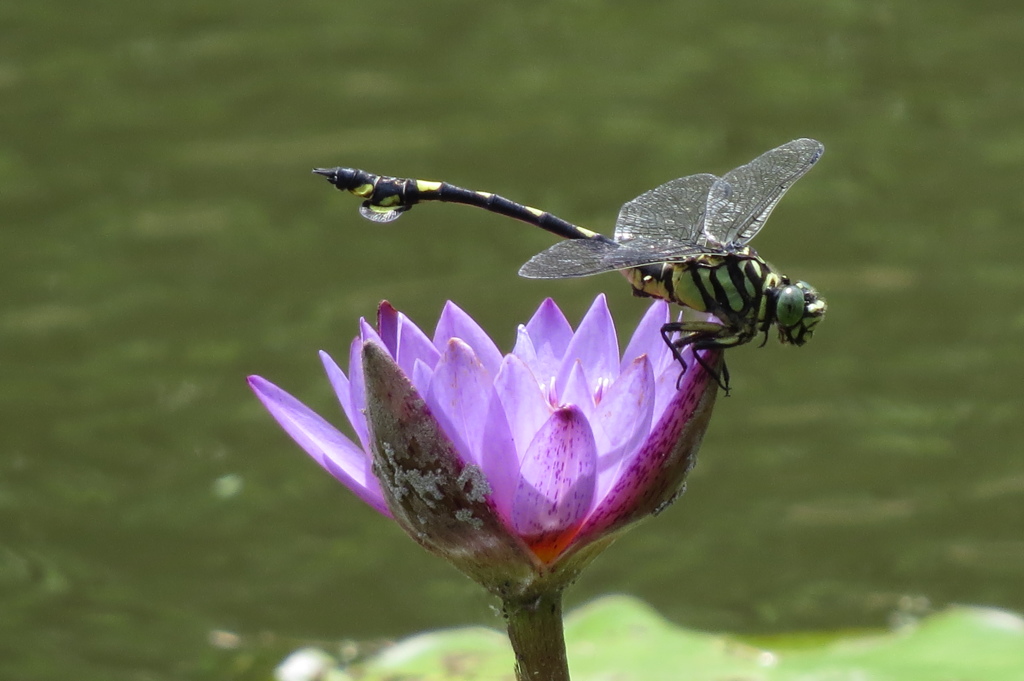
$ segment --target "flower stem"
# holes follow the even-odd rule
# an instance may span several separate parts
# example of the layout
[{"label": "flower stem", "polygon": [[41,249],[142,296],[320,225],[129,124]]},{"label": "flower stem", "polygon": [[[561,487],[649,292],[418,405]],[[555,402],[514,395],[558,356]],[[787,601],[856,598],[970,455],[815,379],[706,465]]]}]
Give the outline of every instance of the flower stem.
[{"label": "flower stem", "polygon": [[507,629],[516,660],[516,681],[569,681],[562,620],[561,589],[555,589],[543,593],[532,599],[506,599],[502,606],[507,625]]}]

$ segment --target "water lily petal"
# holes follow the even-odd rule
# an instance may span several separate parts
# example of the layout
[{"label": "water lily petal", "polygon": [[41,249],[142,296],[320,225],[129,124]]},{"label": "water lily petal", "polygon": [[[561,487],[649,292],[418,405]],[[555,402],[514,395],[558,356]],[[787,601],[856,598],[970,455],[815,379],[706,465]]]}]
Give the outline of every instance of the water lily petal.
[{"label": "water lily petal", "polygon": [[260,400],[282,427],[308,454],[365,502],[383,514],[390,516],[378,481],[371,472],[370,461],[363,450],[352,443],[333,426],[285,391],[259,376],[250,376],[248,380],[250,386]]},{"label": "water lily petal", "polygon": [[319,355],[335,394],[344,413],[355,432],[364,451],[369,451],[368,446],[365,414],[353,406],[351,386],[348,378],[332,358],[325,351],[320,351]]},{"label": "water lily petal", "polygon": [[511,428],[496,390],[491,389],[480,442],[476,444],[481,468],[491,488],[493,505],[510,528],[512,526],[513,498],[520,479],[520,464]]},{"label": "water lily petal", "polygon": [[440,354],[429,337],[403,314],[398,312],[398,326],[396,348],[392,355],[400,367],[408,374],[417,361],[422,361],[428,366],[434,366],[438,362]]},{"label": "water lily petal", "polygon": [[[682,385],[638,452],[625,464],[608,492],[599,502],[576,539],[583,544],[588,538],[606,534],[662,509],[681,493],[686,476],[694,464],[717,395],[718,385],[704,370],[688,373]],[[708,360],[715,366],[721,362],[721,351],[707,351]]]},{"label": "water lily petal", "polygon": [[676,387],[683,369],[681,365],[676,362],[674,367],[670,366],[655,378],[655,401],[653,413],[654,413],[653,421],[656,422],[669,406],[677,391]]},{"label": "water lily petal", "polygon": [[[573,405],[579,408],[587,420],[591,421],[596,407],[594,395],[594,389],[589,379],[589,374],[581,361],[577,360],[571,364],[568,376],[562,381],[559,396],[559,406]],[[608,444],[598,439],[598,449],[602,449]]]},{"label": "water lily petal", "polygon": [[[521,324],[517,328],[516,341],[511,354],[524,363],[530,368],[532,373],[539,376],[544,374],[538,374],[536,370],[540,368],[537,352],[526,326]],[[560,356],[554,366],[557,367],[560,362]]]},{"label": "water lily petal", "polygon": [[634,360],[608,389],[590,419],[596,437],[600,442],[599,431],[607,440],[607,446],[600,449],[599,472],[596,495],[597,500],[602,499],[619,476],[622,468],[630,463],[651,430],[656,393],[654,375],[647,355],[641,355]]},{"label": "water lily petal", "polygon": [[326,351],[321,350],[318,354],[324,367],[336,396],[343,411],[351,422],[352,416],[350,386],[348,378]]},{"label": "water lily petal", "polygon": [[378,305],[377,318],[377,326],[376,331],[382,341],[384,346],[392,357],[396,357],[397,353],[399,332],[399,319],[400,313],[387,301],[383,301]]},{"label": "water lily petal", "polygon": [[486,369],[492,379],[498,372],[502,358],[502,354],[484,330],[465,312],[449,300],[445,306],[439,319],[433,339],[435,347],[443,353],[448,340],[452,338],[460,339],[471,347],[481,363]]},{"label": "water lily petal", "polygon": [[509,355],[504,358],[495,382],[495,388],[511,428],[514,442],[518,453],[517,463],[523,458],[528,447],[536,434],[551,415],[552,408],[534,374],[522,359],[513,355]]},{"label": "water lily petal", "polygon": [[492,501],[502,517],[509,519],[511,512],[512,496],[519,479],[519,462],[513,437],[505,412],[491,378],[471,348],[459,339],[452,338],[432,375],[426,401],[445,433],[450,437],[466,462],[478,464],[491,487]]},{"label": "water lily petal", "polygon": [[466,462],[480,463],[480,449],[493,385],[491,377],[471,347],[459,338],[450,338],[433,373],[429,392],[425,397],[439,423],[456,445],[457,450],[466,458]]},{"label": "water lily petal", "polygon": [[[365,392],[364,375],[361,356],[361,350],[363,342],[372,342],[386,349],[386,344],[373,327],[366,322],[365,318],[360,318],[359,323],[360,335],[350,344],[349,355],[349,370],[348,375],[350,386],[350,400],[353,413],[361,415],[365,414]],[[366,450],[369,451],[369,434],[364,415],[351,421],[361,442]]]},{"label": "water lily petal", "polygon": [[429,394],[430,386],[433,376],[433,370],[432,366],[428,366],[425,362],[418,360],[414,363],[411,379],[417,391],[422,395]]},{"label": "water lily petal", "polygon": [[648,309],[637,326],[623,354],[620,369],[625,372],[628,364],[638,357],[645,354],[649,357],[654,372],[656,376],[664,370],[665,366],[673,360],[671,354],[660,333],[661,327],[670,321],[669,305],[664,301],[658,299]]},{"label": "water lily petal", "polygon": [[529,353],[520,350],[519,339],[513,353],[525,361],[537,377],[552,377],[556,375],[573,335],[573,329],[562,312],[551,298],[547,298],[541,304],[525,327],[520,327],[520,336],[524,330],[530,341]]},{"label": "water lily petal", "polygon": [[350,397],[349,401],[353,416],[350,420],[364,449],[369,452],[369,435],[368,428],[364,415],[361,419],[357,416],[365,414],[365,388],[360,349],[362,344],[362,340],[358,337],[352,340],[349,350],[349,368],[348,377],[350,392]]},{"label": "water lily petal", "polygon": [[589,511],[593,498],[596,473],[597,453],[596,444],[586,418],[578,408],[572,406],[555,411],[537,434],[527,451],[521,470],[521,481],[516,491],[512,517],[515,530],[530,544],[551,542],[552,535],[563,536],[567,532],[575,529]]},{"label": "water lily petal", "polygon": [[[656,395],[654,411],[654,422],[656,423],[675,398],[680,388],[700,373],[704,373],[704,369],[698,363],[692,346],[687,346],[681,353],[686,368],[673,358],[665,364],[660,374],[656,374]],[[702,351],[708,362],[713,362],[718,353],[710,351]]]},{"label": "water lily petal", "polygon": [[573,363],[578,360],[586,367],[588,377],[593,387],[609,382],[618,374],[619,361],[618,344],[613,321],[604,294],[598,296],[584,317],[565,352],[558,374],[557,385],[560,390],[572,369]]}]

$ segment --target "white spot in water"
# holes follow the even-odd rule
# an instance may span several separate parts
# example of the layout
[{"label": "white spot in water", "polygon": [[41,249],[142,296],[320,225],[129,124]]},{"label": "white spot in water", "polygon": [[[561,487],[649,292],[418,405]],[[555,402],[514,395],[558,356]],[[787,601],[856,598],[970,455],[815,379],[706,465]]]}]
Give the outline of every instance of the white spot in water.
[{"label": "white spot in water", "polygon": [[241,491],[243,487],[243,478],[237,474],[227,474],[216,479],[213,484],[213,493],[215,497],[222,499],[230,498],[238,495]]},{"label": "white spot in water", "polygon": [[328,678],[328,675],[336,665],[336,661],[330,655],[316,648],[301,648],[290,655],[274,670],[274,678],[278,681],[320,681]]}]

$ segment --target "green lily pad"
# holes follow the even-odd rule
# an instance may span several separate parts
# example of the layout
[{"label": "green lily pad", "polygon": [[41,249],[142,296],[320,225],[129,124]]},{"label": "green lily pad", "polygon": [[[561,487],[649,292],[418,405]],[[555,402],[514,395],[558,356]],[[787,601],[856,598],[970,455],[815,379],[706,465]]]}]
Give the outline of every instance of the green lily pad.
[{"label": "green lily pad", "polygon": [[[571,675],[574,681],[912,681],[1024,681],[1024,618],[995,609],[961,607],[948,609],[893,632],[828,638],[827,642],[808,646],[805,635],[773,639],[773,650],[748,644],[735,637],[690,631],[666,621],[644,603],[624,596],[604,597],[568,615],[565,628]],[[345,670],[348,676],[363,681],[442,681],[494,679],[513,679],[513,656],[503,633],[482,627],[423,633],[400,642],[374,657]]]}]

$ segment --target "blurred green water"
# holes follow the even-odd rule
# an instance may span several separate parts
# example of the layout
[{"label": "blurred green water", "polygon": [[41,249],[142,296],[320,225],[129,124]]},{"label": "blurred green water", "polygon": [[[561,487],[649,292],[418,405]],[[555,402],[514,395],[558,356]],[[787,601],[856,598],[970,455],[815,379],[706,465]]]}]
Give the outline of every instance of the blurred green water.
[{"label": "blurred green water", "polygon": [[281,434],[246,390],[244,375],[260,372],[328,414],[337,413],[315,354],[321,347],[343,358],[357,321],[385,297],[425,326],[432,325],[445,299],[453,298],[509,348],[516,325],[550,294],[577,320],[600,290],[626,327],[644,308],[614,275],[564,282],[521,281],[514,273],[551,236],[471,209],[425,205],[392,227],[376,227],[358,218],[355,201],[307,174],[312,166],[349,165],[389,174],[431,177],[498,192],[607,232],[621,203],[670,178],[697,172],[723,172],[788,139],[809,135],[826,143],[826,157],[784,200],[755,246],[785,273],[813,282],[830,301],[830,316],[803,350],[746,347],[731,354],[735,396],[721,402],[686,497],[660,518],[619,541],[570,593],[574,603],[610,591],[632,592],[685,626],[754,632],[884,625],[894,613],[957,601],[1024,609],[1024,401],[1022,397],[1024,160],[1023,9],[1009,2],[707,2],[681,3],[289,3],[8,3],[0,12],[0,674],[19,679],[174,679],[201,676],[211,629],[279,640],[392,637],[422,628],[497,621],[478,590],[340,489]]}]

